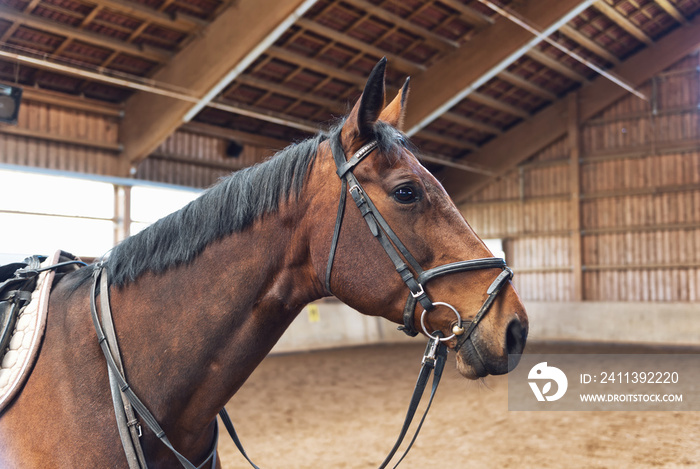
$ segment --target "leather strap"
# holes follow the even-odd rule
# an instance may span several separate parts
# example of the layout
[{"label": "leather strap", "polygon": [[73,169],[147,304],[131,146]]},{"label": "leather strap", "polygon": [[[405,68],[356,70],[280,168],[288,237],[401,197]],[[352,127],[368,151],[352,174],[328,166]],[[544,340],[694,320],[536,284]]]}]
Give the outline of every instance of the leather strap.
[{"label": "leather strap", "polygon": [[232,422],[225,408],[223,408],[219,413],[219,415],[232,440],[240,452],[248,462],[254,469],[261,469],[255,464],[254,464],[245,451]]},{"label": "leather strap", "polygon": [[[119,389],[116,377],[112,369],[108,368],[111,393],[120,436],[130,469],[146,469],[147,466],[140,441],[140,428],[132,407],[128,399]],[[120,372],[124,375],[124,369],[118,345],[110,308],[108,294],[100,294],[101,319],[110,351]],[[106,275],[101,275],[100,292],[107,292],[109,287]]]},{"label": "leather strap", "polygon": [[[421,368],[398,439],[378,469],[386,469],[398,450],[405,437],[412,422],[427,385],[430,376],[434,371],[430,397],[421,419],[408,446],[400,458],[393,467],[395,469],[403,460],[416,440],[431,406],[439,384],[446,361],[447,353],[447,347],[439,339],[443,334],[438,331],[434,333],[435,339],[430,339],[426,348]],[[245,451],[229,416],[225,408],[218,413],[232,440],[243,456],[254,469],[261,469],[253,463]]]},{"label": "leather strap", "polygon": [[330,282],[332,269],[346,202],[346,195],[349,191],[355,203],[373,235],[380,243],[412,295],[426,310],[434,308],[431,301],[407,264],[419,275],[423,272],[419,264],[388,224],[369,197],[365,195],[364,189],[352,172],[353,168],[358,164],[378,146],[378,141],[372,141],[360,148],[351,158],[346,161],[340,138],[340,133],[335,133],[330,139],[332,153],[341,182],[341,193],[334,232],[326,272],[326,290],[332,294]]},{"label": "leather strap", "polygon": [[[431,372],[434,370],[431,392],[428,403],[414,434],[409,444],[402,455],[393,467],[395,469],[403,461],[415,442],[424,422],[432,403],[440,381],[446,360],[447,354],[447,348],[443,343],[436,339],[431,339],[428,343],[419,375],[400,434],[392,449],[378,469],[386,468],[397,451],[405,436],[409,428],[421,400]],[[434,333],[434,337],[442,337],[442,333],[438,331]],[[432,357],[428,355],[432,353]]]},{"label": "leather strap", "polygon": [[337,212],[336,221],[334,229],[326,272],[325,283],[326,289],[329,294],[332,294],[330,282],[331,282],[331,277],[335,254],[337,249],[337,245],[344,215],[344,211],[345,207],[347,190],[347,180],[342,178],[340,199]]},{"label": "leather strap", "polygon": [[[423,286],[433,279],[444,275],[467,271],[488,269],[493,268],[499,268],[509,271],[512,278],[512,272],[507,266],[505,262],[502,258],[482,258],[478,259],[457,262],[443,265],[424,271],[419,275],[417,281]],[[410,336],[415,336],[419,332],[415,329],[414,322],[416,299],[409,295],[404,310],[403,319],[404,325],[398,328]],[[488,311],[488,306],[485,310],[482,304],[481,311]],[[462,335],[466,338],[468,334]],[[500,284],[499,291],[503,284]]]},{"label": "leather strap", "polygon": [[487,291],[488,296],[487,298],[463,334],[459,337],[454,349],[456,353],[469,338],[471,334],[481,320],[489,310],[496,297],[508,280],[512,278],[513,274],[512,270],[506,266],[501,273],[492,283]]},{"label": "leather strap", "polygon": [[[117,383],[119,389],[142,419],[146,425],[177,458],[181,465],[187,469],[201,469],[212,460],[212,469],[216,467],[216,448],[218,440],[218,423],[217,423],[213,445],[209,455],[200,466],[196,466],[175,449],[153,415],[135,394],[120,371],[111,352],[108,342],[99,318],[96,306],[97,286],[101,276],[108,276],[102,263],[98,263],[94,269],[92,288],[90,298],[91,316],[98,340],[99,345],[105,357],[109,369]],[[111,319],[111,309],[108,301],[104,304],[105,308],[104,314]],[[100,291],[100,295],[109,295],[109,290]]]}]

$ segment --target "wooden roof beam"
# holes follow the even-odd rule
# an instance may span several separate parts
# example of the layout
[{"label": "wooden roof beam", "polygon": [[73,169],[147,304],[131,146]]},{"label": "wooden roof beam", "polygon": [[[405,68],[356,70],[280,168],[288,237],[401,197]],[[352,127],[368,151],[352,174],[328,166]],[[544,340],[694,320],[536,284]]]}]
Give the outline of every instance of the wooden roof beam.
[{"label": "wooden roof beam", "polygon": [[[437,118],[501,72],[541,41],[519,25],[506,21],[498,21],[474,35],[471,40],[455,51],[445,56],[423,73],[413,77],[411,84],[411,99],[406,118],[406,125],[408,136],[414,134]],[[535,24],[541,25],[544,34],[549,35],[590,5],[593,0],[541,0],[536,2],[517,3],[517,13]]]},{"label": "wooden roof beam", "polygon": [[[21,99],[42,104],[53,105],[65,108],[82,111],[119,118],[123,116],[122,106],[82,97],[75,96],[28,86],[22,86],[23,91]],[[0,84],[10,86],[18,86],[14,83],[0,80]]]},{"label": "wooden roof beam", "polygon": [[227,102],[223,100],[216,100],[210,102],[207,106],[224,111],[260,120],[287,127],[294,128],[313,134],[319,130],[320,126],[315,122],[303,119],[293,118],[285,114],[257,107],[234,103]]},{"label": "wooden roof beam", "polygon": [[555,101],[559,97],[550,91],[515,74],[504,69],[498,76],[505,81],[506,81],[517,87],[521,88],[548,101]]},{"label": "wooden roof beam", "polygon": [[477,10],[465,4],[458,0],[441,0],[441,2],[458,12],[459,12],[462,17],[478,29],[482,29],[493,24],[494,20],[488,16],[483,14]]},{"label": "wooden roof beam", "polygon": [[611,63],[615,65],[620,64],[620,59],[611,52],[583,34],[574,28],[567,24],[560,28],[560,32],[584,48]]},{"label": "wooden roof beam", "polygon": [[336,78],[340,81],[356,85],[359,89],[363,88],[366,81],[366,77],[346,72],[340,68],[332,66],[309,57],[298,54],[277,46],[272,46],[264,51],[264,53],[284,61],[307,69],[318,73]]},{"label": "wooden roof beam", "polygon": [[480,92],[475,91],[470,94],[468,98],[478,103],[508,114],[523,118],[529,118],[530,114],[528,111],[499,100]]},{"label": "wooden roof beam", "polygon": [[425,43],[442,51],[452,51],[459,47],[459,44],[451,40],[422,27],[393,13],[365,0],[349,0],[349,3],[367,11],[371,15],[392,23],[399,27],[409,31],[414,31],[425,39]]},{"label": "wooden roof beam", "polygon": [[578,83],[587,82],[587,78],[549,55],[537,49],[532,49],[526,54],[532,59],[566,77]]},{"label": "wooden roof beam", "polygon": [[502,130],[498,127],[493,125],[487,124],[476,119],[471,118],[449,111],[441,115],[441,118],[453,123],[469,128],[495,135],[499,135],[502,134]]},{"label": "wooden roof beam", "polygon": [[301,18],[297,21],[297,25],[305,29],[336,42],[357,49],[358,53],[367,53],[375,56],[377,60],[385,56],[393,66],[402,71],[412,75],[425,71],[425,67],[410,61],[398,55],[387,52],[373,45],[357,39],[338,31],[324,26],[311,20],[305,18]]},{"label": "wooden roof beam", "polygon": [[237,83],[254,87],[262,90],[269,91],[285,96],[292,97],[299,101],[312,103],[322,106],[335,113],[345,113],[349,110],[343,104],[333,100],[322,97],[315,93],[295,91],[295,89],[281,85],[280,84],[246,75],[241,75],[234,81]]},{"label": "wooden roof beam", "polygon": [[196,133],[208,136],[237,141],[238,142],[265,148],[272,150],[279,150],[285,148],[289,143],[288,141],[237,130],[199,122],[190,122],[181,126],[180,130]]},{"label": "wooden roof beam", "polygon": [[654,42],[644,31],[633,23],[625,16],[613,7],[611,6],[603,0],[599,0],[594,5],[600,12],[637,39],[648,46],[652,45]]},{"label": "wooden roof beam", "polygon": [[682,25],[687,24],[687,20],[683,14],[668,0],[654,0],[662,9],[671,16],[678,22]]},{"label": "wooden roof beam", "polygon": [[125,113],[121,128],[121,138],[125,148],[122,156],[125,171],[146,157],[175,130],[192,115],[208,104],[219,92],[241,73],[300,16],[313,5],[314,0],[239,0],[219,14],[201,34],[180,51],[173,59],[154,74],[153,79],[158,82],[167,82],[174,87],[188,90],[199,101],[194,105],[190,102],[142,92],[137,93],[126,102]]},{"label": "wooden roof beam", "polygon": [[[480,149],[469,156],[466,162],[470,164],[482,165],[494,172],[495,175],[501,175],[519,163],[525,160],[567,133],[567,99],[560,99],[531,118],[507,131],[501,136],[483,145]],[[686,27],[676,29],[656,42],[654,47],[644,49],[611,70],[618,75],[627,78],[629,82],[638,87],[696,49],[700,43],[700,16],[696,16]],[[627,91],[604,77],[600,76],[578,89],[580,122],[585,122],[618,100],[628,95]],[[493,179],[444,171],[439,175],[449,193],[458,202],[463,202],[471,194],[488,184]]]},{"label": "wooden roof beam", "polygon": [[207,22],[198,18],[180,13],[174,15],[170,15],[147,7],[142,4],[135,2],[120,0],[89,0],[89,3],[95,4],[99,7],[107,8],[114,11],[139,20],[154,24],[183,33],[191,34],[205,26]]},{"label": "wooden roof beam", "polygon": [[458,149],[474,151],[478,150],[479,147],[475,144],[468,141],[447,135],[442,134],[429,130],[422,129],[416,137],[424,138],[428,140],[453,147]]},{"label": "wooden roof beam", "polygon": [[105,36],[71,27],[30,15],[8,8],[0,6],[0,16],[4,19],[59,36],[71,39],[77,39],[84,42],[131,55],[160,63],[164,63],[168,61],[172,58],[173,54],[168,51],[150,46],[139,46],[129,43],[109,38]]}]

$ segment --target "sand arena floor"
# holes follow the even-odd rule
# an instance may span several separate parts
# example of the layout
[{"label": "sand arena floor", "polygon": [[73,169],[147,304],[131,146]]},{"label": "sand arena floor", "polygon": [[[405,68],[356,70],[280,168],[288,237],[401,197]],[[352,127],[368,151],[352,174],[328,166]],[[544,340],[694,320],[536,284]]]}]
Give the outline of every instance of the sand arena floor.
[{"label": "sand arena floor", "polygon": [[[361,347],[267,357],[227,407],[250,458],[263,469],[330,468],[377,468],[393,445],[402,424],[419,368],[424,346],[417,338],[415,344]],[[450,354],[443,379],[421,434],[401,468],[426,468],[431,466],[459,468],[700,468],[700,412],[509,412],[507,404],[507,377],[501,376],[474,382],[463,379],[454,368],[454,356]],[[249,467],[223,429],[219,447],[224,469],[234,469]],[[581,353],[597,350],[587,346],[528,345],[530,351]],[[616,349],[599,353],[624,353]]]}]

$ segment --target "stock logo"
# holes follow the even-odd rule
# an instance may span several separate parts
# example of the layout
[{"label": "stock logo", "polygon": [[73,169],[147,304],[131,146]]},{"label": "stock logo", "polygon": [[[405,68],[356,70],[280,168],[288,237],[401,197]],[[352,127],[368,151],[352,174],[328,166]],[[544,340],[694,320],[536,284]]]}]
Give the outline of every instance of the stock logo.
[{"label": "stock logo", "polygon": [[[531,368],[528,375],[528,380],[536,380],[528,383],[538,401],[555,401],[561,398],[565,393],[568,387],[568,381],[566,375],[558,368],[552,366],[548,366],[546,362],[540,362]],[[556,392],[550,395],[553,381],[557,386]],[[539,387],[538,382],[544,382],[542,388]]]}]

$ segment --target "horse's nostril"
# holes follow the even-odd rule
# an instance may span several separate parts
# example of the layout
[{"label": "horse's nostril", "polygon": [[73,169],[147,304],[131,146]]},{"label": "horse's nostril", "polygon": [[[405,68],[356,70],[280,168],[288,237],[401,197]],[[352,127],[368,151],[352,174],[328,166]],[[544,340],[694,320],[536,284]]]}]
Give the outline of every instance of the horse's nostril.
[{"label": "horse's nostril", "polygon": [[521,322],[517,319],[513,319],[508,325],[506,329],[505,352],[510,355],[522,354],[525,344],[527,336],[527,331],[523,328]]}]

